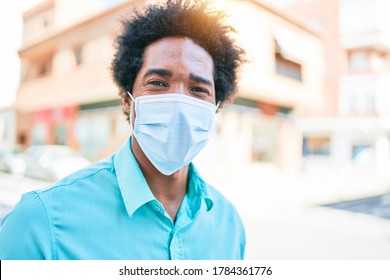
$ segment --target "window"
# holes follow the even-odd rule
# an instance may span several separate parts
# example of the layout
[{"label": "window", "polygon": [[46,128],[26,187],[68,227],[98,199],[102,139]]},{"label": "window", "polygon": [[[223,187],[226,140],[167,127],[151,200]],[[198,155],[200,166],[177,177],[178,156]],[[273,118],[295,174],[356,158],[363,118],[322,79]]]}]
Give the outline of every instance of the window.
[{"label": "window", "polygon": [[78,47],[74,49],[74,53],[76,64],[76,65],[80,65],[82,63],[83,59],[83,50],[81,46]]},{"label": "window", "polygon": [[371,148],[370,145],[365,144],[361,144],[359,145],[353,145],[352,148],[352,159],[355,159],[360,156],[364,153],[368,151]]},{"label": "window", "polygon": [[49,19],[47,18],[43,18],[42,23],[44,29],[48,28],[50,25]]},{"label": "window", "polygon": [[282,120],[276,117],[270,118],[262,118],[258,115],[253,115],[252,150],[252,160],[255,162],[276,162],[278,154],[278,139],[280,136],[280,128]]},{"label": "window", "polygon": [[275,44],[275,72],[280,75],[299,81],[302,81],[302,67],[300,63],[295,62],[288,58],[288,55],[284,54],[283,50],[282,49],[276,40],[274,40]]},{"label": "window", "polygon": [[41,1],[40,8],[35,10],[27,11],[23,17],[23,38],[25,39],[34,37],[38,35],[42,35],[43,34],[53,27],[55,13],[54,6],[54,1]]},{"label": "window", "polygon": [[45,123],[37,123],[33,125],[32,129],[31,144],[34,145],[41,145],[45,144],[48,132],[48,129]]},{"label": "window", "polygon": [[278,53],[275,53],[275,70],[277,74],[282,75],[286,77],[291,78],[298,81],[302,81],[301,66],[301,65],[297,63],[287,59],[283,57],[284,56]]},{"label": "window", "polygon": [[50,74],[51,70],[51,61],[45,61],[41,63],[40,63],[38,71],[38,77],[46,76],[46,75]]},{"label": "window", "polygon": [[57,124],[55,127],[55,144],[60,145],[66,145],[66,128],[65,124]]},{"label": "window", "polygon": [[352,70],[365,70],[368,68],[369,62],[368,55],[366,52],[362,51],[352,51],[354,52],[349,52],[348,59],[349,68]]},{"label": "window", "polygon": [[303,148],[302,150],[303,156],[315,155],[328,156],[330,155],[330,138],[327,136],[312,136],[310,137],[304,137],[303,142]]},{"label": "window", "polygon": [[372,113],[376,112],[376,96],[372,93],[366,92],[368,93],[358,94],[350,94],[348,100],[348,108],[350,113]]},{"label": "window", "polygon": [[53,56],[52,54],[47,56],[41,57],[39,57],[29,60],[26,59],[22,61],[21,74],[21,82],[27,82],[27,81],[47,76],[51,74],[52,70],[52,64]]},{"label": "window", "polygon": [[352,160],[354,165],[366,168],[374,165],[375,163],[375,150],[373,146],[368,144],[356,144],[352,146]]}]

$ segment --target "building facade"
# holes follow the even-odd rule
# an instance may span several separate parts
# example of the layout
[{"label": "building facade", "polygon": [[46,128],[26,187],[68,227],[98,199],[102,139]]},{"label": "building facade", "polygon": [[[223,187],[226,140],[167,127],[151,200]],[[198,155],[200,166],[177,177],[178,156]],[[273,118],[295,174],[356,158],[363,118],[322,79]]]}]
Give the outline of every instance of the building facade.
[{"label": "building facade", "polygon": [[329,101],[326,105],[326,109],[316,114],[300,115],[299,125],[303,133],[305,146],[304,151],[309,163],[314,161],[329,162],[331,166],[338,168],[343,167],[368,171],[380,176],[386,176],[390,167],[390,101],[389,97],[390,85],[389,75],[390,67],[390,33],[388,11],[390,7],[390,2],[382,0],[316,0],[306,1],[300,0],[286,1],[272,0],[273,4],[311,23],[319,25],[325,30],[326,62],[326,80],[325,95]]},{"label": "building facade", "polygon": [[[113,42],[119,30],[119,19],[128,13],[132,7],[144,5],[145,1],[125,1],[112,7],[101,10],[87,7],[88,14],[69,21],[57,22],[57,18],[68,18],[62,12],[60,3],[65,0],[46,1],[24,14],[26,37],[19,52],[22,65],[22,77],[15,104],[18,118],[16,137],[18,143],[27,146],[38,144],[64,144],[74,147],[93,160],[99,159],[115,150],[130,134],[130,126],[126,121],[119,103],[119,97],[109,71],[111,60],[114,53]],[[220,162],[233,165],[265,162],[276,165],[286,172],[295,172],[299,170],[301,161],[302,137],[295,125],[295,112],[315,110],[322,104],[324,71],[322,34],[314,28],[310,28],[298,20],[259,1],[215,1],[231,15],[230,19],[237,32],[237,39],[246,51],[248,60],[242,71],[238,95],[233,104],[225,104],[215,118],[213,139],[199,159],[209,164]],[[291,47],[292,40],[295,47]]]},{"label": "building facade", "polygon": [[44,1],[24,14],[25,37],[19,53],[22,67],[22,77],[15,104],[15,108],[18,114],[17,141],[26,146],[41,144],[64,144],[80,150],[84,155],[93,160],[100,158],[113,150],[113,145],[118,144],[115,140],[121,138],[121,133],[126,133],[118,123],[122,118],[117,91],[111,79],[109,68],[114,51],[113,42],[117,32],[118,24],[117,20],[129,5],[128,3],[114,7],[110,9],[100,10],[94,7],[84,7],[79,3],[73,3],[73,9],[77,4],[77,9],[84,10],[78,17],[67,17],[74,11],[69,6],[70,2],[63,0]]},{"label": "building facade", "polygon": [[0,108],[0,152],[3,150],[11,150],[15,149],[15,140],[16,118],[15,113],[11,106],[6,106],[8,107],[4,107]]}]

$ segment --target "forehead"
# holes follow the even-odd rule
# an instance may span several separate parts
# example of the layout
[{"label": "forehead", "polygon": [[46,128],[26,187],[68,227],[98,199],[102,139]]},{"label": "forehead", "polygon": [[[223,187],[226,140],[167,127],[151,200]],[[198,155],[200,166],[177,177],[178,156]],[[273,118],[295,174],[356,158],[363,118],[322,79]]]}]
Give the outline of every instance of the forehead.
[{"label": "forehead", "polygon": [[143,65],[140,72],[153,68],[164,68],[172,71],[173,73],[178,72],[187,72],[212,77],[214,68],[212,58],[208,52],[200,46],[194,43],[191,39],[183,37],[167,37],[154,42],[147,47],[144,54]]}]

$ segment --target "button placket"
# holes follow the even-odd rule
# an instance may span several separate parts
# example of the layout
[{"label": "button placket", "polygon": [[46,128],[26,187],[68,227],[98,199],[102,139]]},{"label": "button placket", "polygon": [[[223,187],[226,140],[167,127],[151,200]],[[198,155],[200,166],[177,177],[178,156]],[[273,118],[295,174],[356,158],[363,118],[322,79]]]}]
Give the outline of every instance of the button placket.
[{"label": "button placket", "polygon": [[164,211],[165,212],[163,207],[158,201],[154,201],[153,205],[153,209],[157,212],[163,215],[164,215]]},{"label": "button placket", "polygon": [[172,230],[174,225],[173,224],[172,220],[168,215],[164,208],[159,202],[155,200],[150,205],[150,210],[154,212],[161,222],[167,227],[168,231],[170,231]]},{"label": "button placket", "polygon": [[176,230],[172,231],[172,237],[170,245],[170,251],[171,259],[174,260],[183,260],[182,247],[180,240],[180,236]]}]

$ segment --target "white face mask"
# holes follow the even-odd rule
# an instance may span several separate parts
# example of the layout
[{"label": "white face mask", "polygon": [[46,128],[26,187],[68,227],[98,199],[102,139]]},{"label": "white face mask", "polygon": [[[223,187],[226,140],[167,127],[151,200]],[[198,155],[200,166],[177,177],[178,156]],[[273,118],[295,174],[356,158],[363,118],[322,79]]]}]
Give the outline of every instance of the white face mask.
[{"label": "white face mask", "polygon": [[170,175],[191,162],[198,153],[204,148],[208,141],[209,131],[212,125],[216,110],[219,104],[216,106],[202,100],[182,94],[173,93],[143,96],[138,97],[134,100],[133,96],[127,92],[135,103],[135,108],[136,116],[134,126],[133,133],[144,153],[155,167],[164,175]]}]

